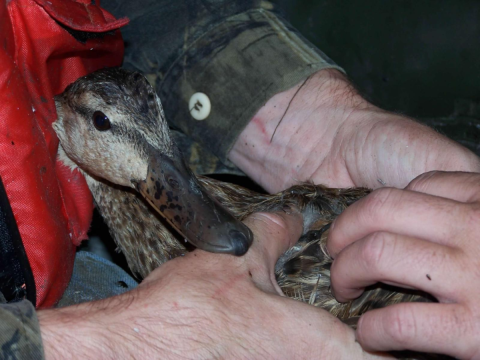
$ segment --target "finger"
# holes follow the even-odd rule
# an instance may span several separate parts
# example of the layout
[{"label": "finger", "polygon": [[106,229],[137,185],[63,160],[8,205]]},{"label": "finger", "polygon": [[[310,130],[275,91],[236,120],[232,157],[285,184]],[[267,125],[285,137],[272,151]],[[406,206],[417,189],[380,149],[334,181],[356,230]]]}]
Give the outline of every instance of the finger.
[{"label": "finger", "polygon": [[449,172],[433,171],[421,175],[414,179],[405,189],[425,193],[467,203],[478,201],[480,200],[480,174],[476,173],[454,172]]},{"label": "finger", "polygon": [[457,304],[417,303],[403,303],[390,306],[383,309],[373,310],[364,314],[359,321],[356,333],[357,339],[366,350],[382,351],[401,350],[410,350],[446,354],[459,358],[473,358],[475,344],[472,344],[470,339],[477,337],[471,334],[478,334],[479,329],[463,307]]},{"label": "finger", "polygon": [[285,213],[255,213],[245,219],[244,223],[255,233],[255,241],[252,247],[254,252],[258,252],[266,256],[270,263],[274,265],[280,256],[287,250],[297,242],[303,229],[303,221],[302,216],[298,213],[287,214]]},{"label": "finger", "polygon": [[[423,239],[446,245],[454,245],[455,236],[462,228],[466,215],[469,210],[468,205],[452,200],[411,191],[391,188],[383,188],[373,192],[364,198],[356,202],[349,207],[335,220],[330,229],[327,244],[327,248],[331,257],[336,257],[341,250],[350,244],[374,232],[385,231]],[[436,226],[426,226],[426,224],[436,224]]]},{"label": "finger", "polygon": [[254,282],[261,288],[266,291],[274,291],[277,293],[282,294],[274,275],[274,267],[279,257],[287,250],[297,242],[303,229],[303,221],[300,214],[270,213],[255,213],[247,218],[244,222],[252,231],[254,235],[254,242],[245,257],[249,267]]},{"label": "finger", "polygon": [[[257,287],[267,292],[283,295],[274,275],[274,267],[279,257],[299,239],[303,228],[303,220],[300,214],[270,213],[254,213],[243,222],[253,231],[254,241],[247,254],[241,257],[236,257],[228,255],[222,255],[206,252],[198,249],[181,257],[177,258],[162,265],[155,274],[148,277],[147,282],[161,277],[171,271],[185,273],[188,278],[200,273],[211,278],[216,278],[219,274],[224,278],[228,278],[227,273],[235,272],[240,276],[245,276],[245,272],[250,276]],[[195,267],[190,266],[195,262]],[[179,262],[184,264],[178,266]]]},{"label": "finger", "polygon": [[450,302],[458,300],[460,293],[457,289],[458,278],[452,280],[451,273],[462,273],[463,269],[458,269],[460,252],[455,249],[427,241],[396,234],[384,232],[377,232],[351,244],[342,251],[334,261],[331,268],[331,276],[332,286],[336,299],[340,302],[345,302],[356,298],[361,295],[365,287],[381,282],[402,287],[419,289],[431,294],[441,301]]}]

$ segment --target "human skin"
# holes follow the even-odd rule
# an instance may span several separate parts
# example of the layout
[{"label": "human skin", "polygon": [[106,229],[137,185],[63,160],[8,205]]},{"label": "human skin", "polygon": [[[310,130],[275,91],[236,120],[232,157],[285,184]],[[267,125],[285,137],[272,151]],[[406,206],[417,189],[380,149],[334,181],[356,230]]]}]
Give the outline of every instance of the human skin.
[{"label": "human skin", "polygon": [[274,266],[278,258],[299,236],[302,229],[300,215],[290,216],[283,214],[255,214],[245,221],[252,230],[256,240],[246,255],[241,257],[208,253],[198,250],[170,261],[154,271],[135,289],[122,295],[100,301],[59,309],[38,311],[46,359],[82,359],[87,358],[110,359],[153,358],[170,359],[293,359],[297,358],[354,359],[378,359],[386,357],[367,353],[355,342],[354,331],[326,312],[282,296],[274,275]]},{"label": "human skin", "polygon": [[250,177],[270,192],[277,192],[299,182],[308,181],[333,187],[366,187],[374,189],[384,186],[404,187],[418,175],[432,170],[461,171],[480,171],[480,160],[471,152],[453,141],[406,117],[385,111],[371,104],[360,96],[343,74],[336,70],[322,70],[313,75],[305,82],[274,96],[260,109],[240,135],[229,154],[229,158]]},{"label": "human skin", "polygon": [[[366,286],[379,282],[423,290],[434,296],[440,304],[402,304],[368,312],[359,321],[356,338],[365,349],[379,351],[407,349],[443,353],[466,359],[480,359],[480,291],[478,270],[480,249],[479,228],[480,175],[472,173],[441,173],[432,170],[480,172],[479,159],[468,150],[428,128],[406,117],[384,111],[370,104],[360,96],[341,73],[334,69],[315,74],[299,89],[301,85],[275,96],[257,114],[238,139],[230,154],[230,159],[268,190],[274,192],[301,181],[325,184],[334,187],[363,186],[378,190],[354,204],[338,217],[329,232],[328,249],[334,260],[331,271],[332,289],[339,301],[347,301],[360,296]],[[282,121],[288,102],[293,99]]]}]

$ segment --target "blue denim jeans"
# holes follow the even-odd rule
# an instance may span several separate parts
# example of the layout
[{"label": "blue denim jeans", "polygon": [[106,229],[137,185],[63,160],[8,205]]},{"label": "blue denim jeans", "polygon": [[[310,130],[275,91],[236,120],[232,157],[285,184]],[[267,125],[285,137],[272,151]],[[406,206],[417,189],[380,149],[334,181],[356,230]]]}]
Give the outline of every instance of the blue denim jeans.
[{"label": "blue denim jeans", "polygon": [[76,256],[73,273],[70,283],[62,298],[59,302],[57,306],[62,307],[85,302],[98,300],[121,294],[134,288],[138,285],[137,281],[117,265],[93,253],[85,251],[79,251]]}]

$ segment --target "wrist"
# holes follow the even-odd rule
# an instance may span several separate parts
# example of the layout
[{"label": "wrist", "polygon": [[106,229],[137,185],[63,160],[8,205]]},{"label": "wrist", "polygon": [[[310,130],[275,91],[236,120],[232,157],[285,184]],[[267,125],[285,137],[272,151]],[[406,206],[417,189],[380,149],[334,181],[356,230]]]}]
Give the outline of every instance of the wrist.
[{"label": "wrist", "polygon": [[[229,154],[229,158],[250,177],[264,187],[267,191],[276,192],[301,181],[311,181],[314,173],[327,158],[331,157],[335,142],[341,141],[345,136],[344,124],[351,121],[351,114],[357,110],[374,108],[358,94],[343,74],[336,70],[326,69],[318,72],[293,88],[274,96],[260,109],[240,135]],[[335,165],[329,170],[337,183],[349,177],[342,166]],[[346,179],[343,186],[351,186]]]},{"label": "wrist", "polygon": [[44,310],[37,312],[38,316],[45,355],[46,360],[68,358],[73,359],[94,358],[111,359],[115,359],[113,348],[104,325],[99,318],[92,322],[92,316],[84,311],[84,305],[61,309]]},{"label": "wrist", "polygon": [[149,336],[155,332],[148,331],[147,324],[142,323],[136,311],[130,309],[134,299],[128,297],[132,294],[126,293],[120,296],[99,301],[58,309],[42,310],[37,313],[39,321],[43,345],[46,359],[111,359],[144,357],[149,358],[154,354],[159,357],[162,353],[162,342]]}]

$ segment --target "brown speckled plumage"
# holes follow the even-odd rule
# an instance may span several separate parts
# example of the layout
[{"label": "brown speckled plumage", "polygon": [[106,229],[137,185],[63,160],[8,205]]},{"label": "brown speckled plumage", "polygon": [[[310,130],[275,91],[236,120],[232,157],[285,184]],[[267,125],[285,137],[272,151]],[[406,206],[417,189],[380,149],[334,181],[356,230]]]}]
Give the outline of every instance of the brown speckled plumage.
[{"label": "brown speckled plumage", "polygon": [[[69,87],[63,95],[57,98],[57,107],[59,115],[55,128],[61,140],[60,158],[72,168],[79,166],[84,173],[98,208],[105,220],[120,250],[124,253],[133,272],[143,278],[155,268],[170,259],[186,252],[183,241],[173,234],[166,223],[134,189],[112,184],[106,173],[96,169],[95,161],[75,161],[80,155],[72,154],[76,147],[69,132],[74,132],[75,121],[87,121],[92,110],[90,104],[81,104],[82,99],[95,99],[94,107],[111,106],[116,103],[132,101],[135,105],[122,104],[119,108],[129,109],[116,127],[123,130],[116,135],[129,145],[126,150],[139,148],[139,163],[142,156],[142,134],[148,134],[147,142],[166,140],[167,145],[157,144],[169,152],[171,141],[165,129],[166,125],[161,107],[154,110],[156,122],[152,123],[152,115],[144,124],[142,114],[152,113],[151,107],[159,106],[159,102],[152,98],[152,91],[147,82],[122,70],[104,70],[108,76],[100,76],[103,80],[107,77],[109,82],[116,82],[115,76],[122,76],[122,86],[127,87],[129,76],[133,76],[129,97],[112,94],[120,87],[102,85],[102,90],[89,83],[95,81],[95,76],[88,78],[89,89]],[[304,232],[298,242],[279,259],[276,268],[276,274],[279,285],[287,296],[325,309],[354,327],[359,316],[367,310],[405,301],[429,301],[428,296],[414,292],[382,285],[371,287],[359,298],[349,303],[341,304],[337,302],[330,291],[330,272],[331,258],[326,254],[325,245],[329,225],[347,206],[369,193],[368,189],[333,189],[311,184],[298,185],[277,194],[270,195],[257,193],[239,186],[199,176],[200,181],[209,193],[241,220],[254,212],[277,211],[300,211],[304,218]],[[80,108],[84,120],[64,119]],[[147,102],[136,98],[142,94],[147,94]],[[151,126],[160,130],[160,135],[152,134]],[[91,136],[83,129],[85,138]],[[74,102],[77,110],[68,105]],[[132,109],[138,109],[134,115]],[[131,161],[137,161],[134,155]],[[106,159],[107,163],[114,160]]]},{"label": "brown speckled plumage", "polygon": [[426,296],[417,292],[380,285],[371,287],[359,298],[351,302],[343,304],[337,302],[330,291],[330,267],[332,260],[326,252],[326,242],[329,225],[344,209],[355,201],[369,193],[369,189],[335,189],[317,185],[307,184],[297,185],[279,193],[271,195],[259,194],[232,184],[224,183],[205,178],[200,178],[205,182],[206,188],[238,218],[242,219],[255,212],[272,211],[300,211],[304,218],[304,232],[297,244],[285,253],[278,261],[275,270],[278,283],[286,296],[323,308],[353,326],[356,324],[356,319],[367,310],[383,307],[400,302],[417,301],[428,301]]}]

